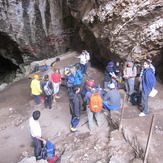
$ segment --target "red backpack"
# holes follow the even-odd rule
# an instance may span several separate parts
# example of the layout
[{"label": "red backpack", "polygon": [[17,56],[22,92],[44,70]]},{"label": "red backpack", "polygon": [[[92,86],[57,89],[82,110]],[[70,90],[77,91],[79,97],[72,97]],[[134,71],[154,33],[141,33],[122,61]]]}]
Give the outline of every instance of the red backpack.
[{"label": "red backpack", "polygon": [[93,93],[90,99],[90,105],[89,106],[91,111],[94,112],[100,112],[102,108],[102,99],[99,93]]}]

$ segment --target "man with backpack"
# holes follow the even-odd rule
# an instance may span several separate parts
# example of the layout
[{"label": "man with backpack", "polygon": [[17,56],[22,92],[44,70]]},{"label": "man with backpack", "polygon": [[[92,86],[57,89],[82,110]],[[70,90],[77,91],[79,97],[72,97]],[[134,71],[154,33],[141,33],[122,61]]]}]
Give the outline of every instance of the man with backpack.
[{"label": "man with backpack", "polygon": [[72,117],[71,118],[71,122],[70,127],[71,133],[75,133],[78,132],[77,128],[76,128],[79,122],[80,118],[80,114],[81,108],[79,95],[80,89],[78,86],[74,86],[72,89],[72,90],[69,94],[69,101],[70,109],[70,113]]},{"label": "man with backpack", "polygon": [[85,103],[86,101],[87,107],[87,111],[88,121],[88,125],[91,132],[93,129],[93,118],[95,115],[96,122],[97,120],[97,125],[100,127],[102,124],[101,115],[102,103],[102,99],[100,93],[99,89],[98,91],[96,84],[95,86],[91,81],[88,85],[89,89],[91,90],[87,92],[84,98]]},{"label": "man with backpack", "polygon": [[108,85],[109,90],[107,92],[104,96],[103,99],[103,107],[106,109],[112,110],[120,108],[120,94],[119,90],[117,90],[115,89],[115,85],[116,84],[112,83]]},{"label": "man with backpack", "polygon": [[124,76],[123,76],[125,80],[125,83],[126,93],[128,96],[128,103],[130,102],[130,98],[134,91],[135,82],[135,78],[137,74],[137,69],[135,65],[134,67],[134,63],[131,61],[127,61],[127,65],[124,69]]},{"label": "man with backpack", "polygon": [[46,109],[47,108],[52,109],[52,105],[53,91],[54,93],[52,84],[49,80],[49,76],[47,75],[45,75],[44,78],[44,80],[42,84],[42,88],[44,93],[44,101],[45,99],[44,104]]},{"label": "man with backpack", "polygon": [[42,138],[42,134],[41,129],[39,122],[40,115],[41,115],[40,111],[36,110],[38,111],[34,111],[31,118],[29,120],[30,132],[34,145],[34,154],[36,158],[36,160],[40,159],[41,150],[43,146],[44,143],[44,145],[46,144],[46,140]]}]

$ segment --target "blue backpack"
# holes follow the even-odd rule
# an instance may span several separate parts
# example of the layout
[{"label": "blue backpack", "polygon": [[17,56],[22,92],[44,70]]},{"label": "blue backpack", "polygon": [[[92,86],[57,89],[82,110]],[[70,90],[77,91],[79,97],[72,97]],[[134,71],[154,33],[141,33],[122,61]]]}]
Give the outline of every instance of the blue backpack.
[{"label": "blue backpack", "polygon": [[75,80],[74,76],[73,75],[69,75],[71,76],[68,76],[68,84],[74,84]]},{"label": "blue backpack", "polygon": [[132,104],[133,105],[140,105],[141,103],[141,94],[139,93],[133,93],[131,96],[130,101]]},{"label": "blue backpack", "polygon": [[41,152],[41,159],[48,160],[52,159],[55,155],[55,146],[49,141],[47,141],[46,145],[44,147]]}]

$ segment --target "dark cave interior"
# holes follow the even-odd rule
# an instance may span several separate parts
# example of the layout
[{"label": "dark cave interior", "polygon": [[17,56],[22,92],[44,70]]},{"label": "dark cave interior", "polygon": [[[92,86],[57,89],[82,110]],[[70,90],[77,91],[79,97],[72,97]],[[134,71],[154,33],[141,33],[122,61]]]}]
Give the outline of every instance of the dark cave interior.
[{"label": "dark cave interior", "polygon": [[21,53],[18,48],[18,44],[7,35],[6,33],[0,32],[0,37],[2,41],[0,43],[0,83],[8,83],[12,82],[15,77],[16,73],[16,72],[19,68],[19,64],[23,63],[23,59],[21,55]]}]

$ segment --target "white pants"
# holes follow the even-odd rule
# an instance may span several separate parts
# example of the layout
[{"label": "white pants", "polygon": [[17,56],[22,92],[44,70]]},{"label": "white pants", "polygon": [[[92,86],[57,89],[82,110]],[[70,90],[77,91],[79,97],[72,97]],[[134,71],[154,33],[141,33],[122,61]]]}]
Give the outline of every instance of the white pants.
[{"label": "white pants", "polygon": [[53,83],[54,95],[55,95],[59,92],[59,88],[60,84],[58,83]]}]

